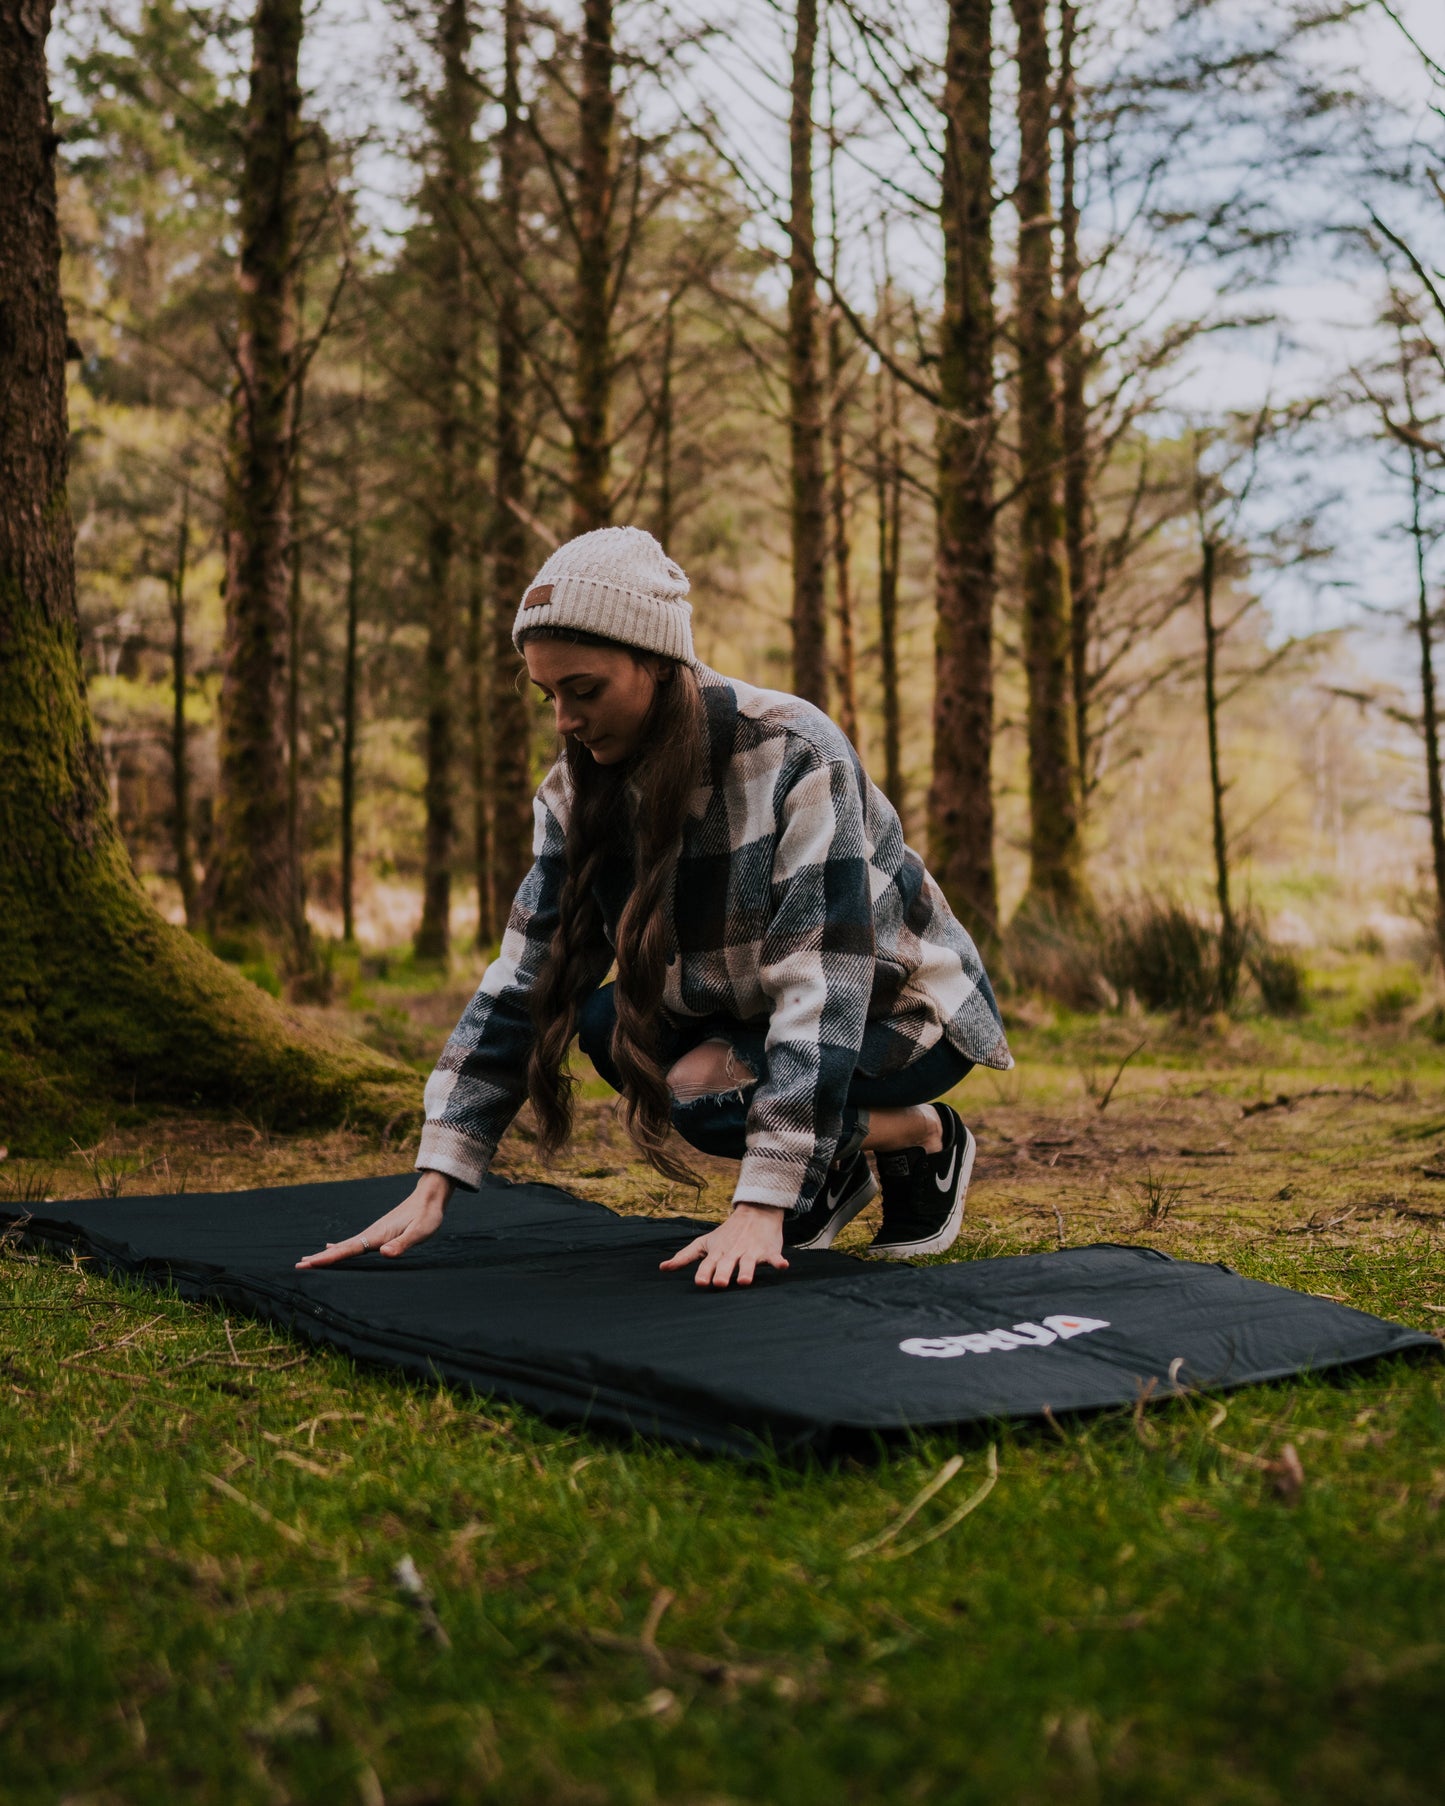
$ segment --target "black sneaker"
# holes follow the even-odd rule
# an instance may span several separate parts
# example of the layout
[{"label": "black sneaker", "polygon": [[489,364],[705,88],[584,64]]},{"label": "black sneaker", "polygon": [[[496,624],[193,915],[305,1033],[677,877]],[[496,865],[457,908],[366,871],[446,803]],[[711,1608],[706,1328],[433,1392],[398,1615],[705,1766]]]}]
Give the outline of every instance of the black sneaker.
[{"label": "black sneaker", "polygon": [[934,1104],[943,1126],[943,1148],[936,1156],[916,1147],[876,1156],[883,1197],[883,1225],[867,1252],[874,1257],[900,1259],[941,1252],[950,1247],[958,1236],[965,1208],[965,1197],[976,1153],[975,1139],[956,1112],[944,1104]]},{"label": "black sneaker", "polygon": [[800,1249],[827,1249],[836,1237],[867,1205],[877,1194],[879,1188],[865,1155],[860,1152],[844,1166],[830,1169],[824,1186],[808,1209],[800,1213],[791,1213],[785,1218],[783,1230],[784,1247]]}]

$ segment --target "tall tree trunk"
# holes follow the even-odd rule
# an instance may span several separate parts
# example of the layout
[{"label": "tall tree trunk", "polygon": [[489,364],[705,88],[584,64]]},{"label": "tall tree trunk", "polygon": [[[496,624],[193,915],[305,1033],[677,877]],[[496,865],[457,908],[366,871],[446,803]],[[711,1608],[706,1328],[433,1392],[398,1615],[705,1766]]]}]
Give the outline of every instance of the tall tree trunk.
[{"label": "tall tree trunk", "polygon": [[478,89],[468,66],[473,32],[469,0],[442,0],[438,21],[441,82],[433,119],[435,165],[427,200],[434,255],[430,359],[431,404],[434,414],[434,478],[426,543],[428,585],[425,666],[425,811],[422,914],[414,944],[418,960],[445,961],[450,953],[451,881],[456,832],[455,802],[457,636],[461,564],[466,532],[462,513],[476,500],[467,467],[468,338],[473,329],[463,232],[473,198]]},{"label": "tall tree trunk", "polygon": [[104,1129],[118,1100],[242,1106],[279,1126],[340,1120],[381,1122],[420,1103],[416,1077],[361,1047],[300,1027],[258,989],[157,913],[137,881],[107,806],[105,777],[85,694],[75,596],[72,529],[66,490],[68,431],[53,128],[44,55],[50,7],[37,1],[0,10],[0,316],[0,759],[0,1114],[13,1154],[43,1154]]},{"label": "tall tree trunk", "polygon": [[[290,883],[290,933],[296,956],[304,956],[309,944],[301,840],[300,726],[301,722],[301,661],[304,555],[302,468],[302,440],[304,408],[304,370],[298,370],[295,384],[291,457],[291,567],[288,603],[288,627],[286,727],[287,757],[287,840]],[[298,333],[303,319],[302,284],[298,277],[297,290]],[[298,957],[293,963],[300,965],[304,957]]]},{"label": "tall tree trunk", "polygon": [[1441,958],[1445,962],[1445,796],[1443,792],[1438,724],[1438,708],[1434,669],[1434,647],[1427,574],[1423,512],[1424,478],[1419,454],[1412,446],[1409,450],[1412,506],[1411,531],[1415,549],[1417,588],[1415,627],[1418,641],[1423,734],[1426,760],[1428,816],[1436,897],[1436,945]]},{"label": "tall tree trunk", "polygon": [[1215,869],[1216,897],[1220,920],[1220,1000],[1225,1006],[1233,1001],[1237,983],[1241,945],[1231,899],[1227,835],[1224,808],[1225,786],[1222,777],[1219,736],[1218,657],[1220,637],[1214,609],[1218,544],[1206,530],[1202,536],[1200,581],[1204,635],[1204,689],[1211,809],[1212,846]]},{"label": "tall tree trunk", "polygon": [[178,531],[171,590],[172,638],[172,729],[171,733],[172,801],[171,829],[173,860],[188,929],[197,924],[197,891],[190,836],[190,780],[188,731],[185,710],[188,684],[185,587],[188,570],[190,522],[190,490],[187,482],[182,489],[182,511]]},{"label": "tall tree trunk", "polygon": [[787,340],[791,465],[791,487],[793,688],[797,694],[825,709],[828,705],[826,615],[827,516],[822,385],[819,364],[813,176],[813,105],[818,18],[817,0],[796,0],[790,119],[790,275]]},{"label": "tall tree trunk", "polygon": [[340,795],[341,889],[344,941],[355,942],[355,824],[356,768],[358,721],[358,649],[360,602],[361,534],[358,496],[354,488],[351,501],[352,515],[348,537],[348,567],[345,600],[345,626],[343,663]]},{"label": "tall tree trunk", "polygon": [[1075,749],[1080,810],[1086,812],[1089,800],[1091,679],[1089,670],[1096,594],[1090,512],[1088,426],[1086,388],[1089,360],[1081,285],[1082,269],[1079,235],[1077,84],[1076,70],[1078,10],[1072,0],[1061,0],[1058,99],[1060,149],[1061,425],[1063,456],[1063,508],[1064,536],[1071,603],[1070,642]]},{"label": "tall tree trunk", "polygon": [[615,174],[615,129],[613,0],[584,0],[579,121],[575,326],[576,362],[572,500],[574,534],[610,524],[611,516],[612,269],[610,247]]},{"label": "tall tree trunk", "polygon": [[675,313],[676,294],[669,296],[664,318],[657,405],[658,477],[657,522],[656,537],[665,548],[670,547],[673,530],[674,499],[673,486],[673,445],[674,425],[673,368],[675,353]]},{"label": "tall tree trunk", "polygon": [[898,657],[898,601],[901,542],[902,455],[897,381],[887,369],[880,365],[875,390],[874,469],[878,543],[878,619],[884,761],[884,793],[901,814],[904,804],[901,758],[901,705]]},{"label": "tall tree trunk", "polygon": [[220,765],[215,838],[206,887],[206,913],[214,932],[243,935],[260,932],[290,940],[294,926],[286,799],[285,684],[292,524],[290,482],[296,338],[294,281],[300,124],[298,61],[302,32],[302,0],[258,0],[252,28],[252,65],[245,128],[239,212],[239,317],[228,489],[226,619],[220,711]]},{"label": "tall tree trunk", "polygon": [[521,214],[526,157],[519,70],[524,26],[521,0],[505,0],[503,114],[499,143],[497,222],[495,449],[491,608],[490,777],[490,881],[485,910],[479,911],[478,944],[484,948],[498,939],[513,897],[530,864],[532,840],[530,714],[523,682],[524,670],[511,638],[512,624],[529,576],[527,531],[519,510],[525,507],[526,473],[522,413],[526,393],[521,286]]},{"label": "tall tree trunk", "polygon": [[1061,546],[1059,403],[1054,373],[1057,312],[1054,293],[1050,138],[1053,104],[1046,0],[1011,0],[1018,33],[1019,171],[1016,192],[1019,227],[1016,291],[1024,642],[1028,689],[1028,749],[1030,818],[1030,871],[1026,905],[1066,916],[1079,910],[1086,901],[1071,709],[1069,597]]},{"label": "tall tree trunk", "polygon": [[846,437],[847,400],[841,315],[836,307],[829,312],[828,329],[830,500],[838,653],[836,669],[838,724],[861,754],[857,696],[857,668],[851,568],[851,506],[848,485]]},{"label": "tall tree trunk", "polygon": [[995,326],[992,227],[991,87],[992,11],[990,0],[950,0],[944,100],[944,166],[941,207],[945,286],[939,326],[939,410],[935,437],[937,505],[935,681],[929,863],[953,909],[986,948],[997,942],[998,906],[991,760],[993,732],[993,619],[995,599]]}]

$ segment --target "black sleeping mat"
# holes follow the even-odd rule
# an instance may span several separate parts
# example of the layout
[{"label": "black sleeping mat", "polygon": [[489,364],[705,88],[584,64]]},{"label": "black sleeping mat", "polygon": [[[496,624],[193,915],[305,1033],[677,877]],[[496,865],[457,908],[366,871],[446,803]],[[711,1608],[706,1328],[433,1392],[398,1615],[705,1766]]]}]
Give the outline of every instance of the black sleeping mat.
[{"label": "black sleeping mat", "polygon": [[102,1269],[174,1285],[185,1298],[214,1300],[372,1362],[520,1403],[558,1421],[661,1438],[712,1451],[837,1452],[867,1444],[876,1434],[1132,1404],[1152,1381],[1154,1396],[1181,1388],[1231,1387],[1437,1344],[1436,1339],[1318,1297],[1248,1280],[1223,1267],[1175,1260],[1149,1248],[1107,1245],[919,1268],[825,1252],[793,1254],[787,1274],[765,1272],[751,1289],[701,1292],[688,1273],[659,1274],[657,1265],[701,1227],[685,1219],[629,1218],[550,1186],[489,1181],[479,1195],[457,1194],[438,1235],[399,1261],[369,1254],[336,1268],[295,1272],[296,1258],[362,1228],[411,1190],[414,1174],[250,1191],[47,1203],[31,1214],[0,1210],[31,1239],[91,1256]]}]

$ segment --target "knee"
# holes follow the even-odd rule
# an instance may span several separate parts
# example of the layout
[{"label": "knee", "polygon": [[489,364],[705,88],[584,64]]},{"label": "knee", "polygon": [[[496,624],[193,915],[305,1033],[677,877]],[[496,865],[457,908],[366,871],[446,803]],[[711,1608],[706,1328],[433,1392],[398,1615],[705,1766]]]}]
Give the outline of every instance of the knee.
[{"label": "knee", "polygon": [[667,1082],[677,1102],[686,1102],[701,1096],[739,1089],[753,1082],[756,1075],[725,1040],[709,1040],[692,1049],[675,1063],[667,1073]]},{"label": "knee", "polygon": [[577,1040],[582,1052],[596,1064],[600,1058],[604,1060],[608,1057],[616,1014],[611,984],[592,993],[581,1006],[578,1017]]}]

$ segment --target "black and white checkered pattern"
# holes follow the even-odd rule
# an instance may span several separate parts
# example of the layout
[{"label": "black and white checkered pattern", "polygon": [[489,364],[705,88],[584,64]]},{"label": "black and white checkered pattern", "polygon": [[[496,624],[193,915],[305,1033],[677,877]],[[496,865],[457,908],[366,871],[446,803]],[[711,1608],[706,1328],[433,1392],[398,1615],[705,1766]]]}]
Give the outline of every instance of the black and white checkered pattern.
[{"label": "black and white checkered pattern", "polygon": [[[876,1076],[908,1065],[944,1037],[974,1062],[1005,1070],[1012,1064],[996,1004],[974,943],[903,836],[897,813],[868,778],[847,738],[819,709],[790,695],[760,689],[698,667],[709,731],[709,762],[684,831],[674,891],[672,945],[663,1006],[675,1020],[716,1016],[766,1026],[768,1074],[752,1096],[737,1200],[804,1209],[822,1184],[837,1143],[848,1085],[856,1069]],[[526,1000],[557,925],[571,780],[560,762],[546,778],[535,800],[534,865],[517,893],[501,948],[451,1037],[426,1088],[426,1123],[417,1162],[475,1188],[523,1098],[531,1029]],[[614,932],[631,884],[630,856],[621,848],[599,881],[599,899],[609,935]]]}]

